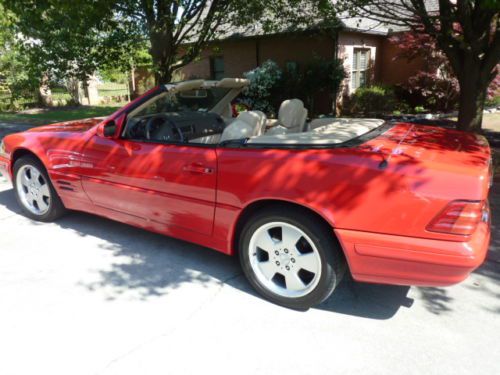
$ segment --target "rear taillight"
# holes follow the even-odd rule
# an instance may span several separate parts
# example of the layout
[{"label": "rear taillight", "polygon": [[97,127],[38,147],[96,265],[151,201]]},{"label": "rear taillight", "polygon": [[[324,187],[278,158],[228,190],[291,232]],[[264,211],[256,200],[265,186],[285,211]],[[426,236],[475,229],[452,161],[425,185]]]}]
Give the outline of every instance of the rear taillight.
[{"label": "rear taillight", "polygon": [[483,212],[486,206],[484,201],[458,201],[458,200],[450,203],[434,218],[427,228],[428,231],[461,235],[471,235],[475,230],[478,224],[483,218]]}]

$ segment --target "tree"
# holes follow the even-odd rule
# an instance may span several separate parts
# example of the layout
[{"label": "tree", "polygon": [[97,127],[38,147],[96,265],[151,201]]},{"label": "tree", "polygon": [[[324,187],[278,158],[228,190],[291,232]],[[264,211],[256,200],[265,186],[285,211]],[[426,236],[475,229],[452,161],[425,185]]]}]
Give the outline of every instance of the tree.
[{"label": "tree", "polygon": [[330,0],[253,0],[53,0],[3,0],[8,8],[19,17],[18,30],[32,42],[28,48],[34,65],[57,74],[67,74],[84,78],[101,66],[113,67],[122,64],[127,51],[133,51],[139,43],[146,43],[151,55],[157,83],[165,83],[171,80],[173,72],[197,58],[208,42],[224,36],[233,28],[257,24],[264,30],[293,30],[309,27],[320,20],[325,24],[334,19],[334,9]]},{"label": "tree", "polygon": [[135,49],[139,39],[128,21],[116,19],[111,11],[113,2],[106,0],[4,0],[4,6],[16,16],[15,26],[22,39],[23,50],[29,58],[32,75],[45,76],[58,79],[65,78],[76,78],[85,82],[89,76],[93,74],[99,66],[106,64],[117,66],[129,65],[129,53]]},{"label": "tree", "polygon": [[30,76],[28,67],[29,63],[27,57],[22,53],[20,42],[16,36],[14,25],[16,20],[13,14],[3,8],[3,6],[0,2],[0,75],[1,85],[0,89],[2,96],[0,99],[0,106],[4,108],[12,109],[17,106],[17,101],[23,97],[31,101],[36,100],[33,92],[37,91],[39,80]]},{"label": "tree", "polygon": [[423,59],[426,63],[422,70],[417,72],[409,78],[407,82],[401,85],[409,103],[413,106],[423,106],[428,109],[447,112],[453,110],[458,103],[460,90],[458,81],[455,76],[446,56],[437,48],[435,39],[424,32],[422,27],[419,32],[411,31],[398,33],[390,37],[389,41],[398,47],[399,52],[396,58],[411,60],[418,58]]},{"label": "tree", "polygon": [[[416,0],[338,0],[336,5],[338,9],[400,28],[410,29],[416,32],[423,31],[434,39],[438,48],[442,51],[447,58],[454,74],[457,77],[460,87],[458,129],[476,132],[481,129],[483,111],[488,87],[499,73],[500,49],[500,5],[498,0],[440,0],[436,1]],[[433,3],[438,6],[433,8]]]}]

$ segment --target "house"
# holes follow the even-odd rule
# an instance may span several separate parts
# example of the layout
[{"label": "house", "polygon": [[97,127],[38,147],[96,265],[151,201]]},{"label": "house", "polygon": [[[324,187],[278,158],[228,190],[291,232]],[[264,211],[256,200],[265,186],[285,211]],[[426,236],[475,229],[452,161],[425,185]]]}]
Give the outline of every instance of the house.
[{"label": "house", "polygon": [[[308,63],[316,56],[327,59],[339,58],[343,60],[348,77],[343,84],[342,95],[347,96],[357,89],[370,83],[376,83],[392,85],[406,82],[408,78],[424,67],[424,61],[418,60],[408,61],[397,58],[399,49],[388,40],[390,35],[397,31],[379,23],[367,19],[351,18],[343,18],[339,28],[332,30],[313,29],[301,32],[286,32],[271,34],[264,33],[256,24],[241,30],[229,31],[208,46],[197,60],[184,67],[177,73],[183,79],[197,78],[218,79],[225,77],[241,77],[243,73],[255,68],[265,61],[270,59],[276,62],[283,69],[300,66]],[[333,97],[328,98],[323,96],[319,98],[317,107],[321,113],[331,113],[334,102]]]}]

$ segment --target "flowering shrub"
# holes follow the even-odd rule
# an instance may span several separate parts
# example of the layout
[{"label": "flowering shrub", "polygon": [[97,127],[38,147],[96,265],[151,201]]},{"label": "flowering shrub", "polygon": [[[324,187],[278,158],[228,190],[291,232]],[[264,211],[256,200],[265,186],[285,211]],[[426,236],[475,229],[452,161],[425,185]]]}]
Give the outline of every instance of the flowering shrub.
[{"label": "flowering shrub", "polygon": [[[488,89],[487,94],[487,98],[486,105],[489,106],[496,106],[500,105],[500,74],[497,74],[496,76],[491,83]],[[497,72],[500,71],[500,66],[497,66]]]},{"label": "flowering shrub", "polygon": [[[397,46],[401,50],[397,57],[409,60],[419,57],[423,58],[427,65],[424,71],[420,71],[409,79],[407,83],[403,84],[400,89],[401,99],[405,101],[412,107],[422,106],[433,111],[452,111],[458,104],[460,92],[460,86],[451,66],[446,56],[437,48],[436,41],[433,37],[425,33],[421,27],[412,32],[399,33],[389,38],[389,41]],[[500,74],[490,84],[487,95],[488,102],[494,103],[496,99],[500,94]]]},{"label": "flowering shrub", "polygon": [[280,84],[283,74],[281,70],[274,61],[268,60],[258,67],[248,72],[244,73],[244,77],[248,79],[250,82],[249,86],[244,90],[241,102],[247,105],[254,110],[259,110],[272,115],[276,113],[273,104],[274,91]]},{"label": "flowering shrub", "polygon": [[416,105],[422,105],[426,108],[435,111],[442,111],[446,112],[454,109],[458,102],[460,89],[457,79],[453,77],[440,76],[439,74],[421,71],[410,78],[403,88],[407,90],[410,102]]}]

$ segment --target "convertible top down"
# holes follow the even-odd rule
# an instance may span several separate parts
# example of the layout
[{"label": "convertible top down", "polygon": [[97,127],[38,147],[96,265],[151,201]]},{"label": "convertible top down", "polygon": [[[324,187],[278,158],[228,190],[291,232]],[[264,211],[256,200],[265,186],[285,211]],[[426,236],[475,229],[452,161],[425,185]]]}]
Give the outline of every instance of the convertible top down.
[{"label": "convertible top down", "polygon": [[438,127],[386,122],[376,119],[308,118],[307,110],[299,99],[284,100],[277,119],[269,119],[261,111],[232,112],[231,104],[249,82],[242,79],[224,79],[219,81],[194,80],[156,87],[107,118],[69,122],[41,127],[5,137],[0,148],[0,172],[11,177],[20,206],[28,217],[42,221],[56,220],[68,210],[85,211],[212,248],[230,255],[238,253],[247,279],[263,296],[276,303],[293,308],[303,309],[320,303],[332,293],[347,269],[357,281],[409,285],[447,285],[463,281],[485,259],[490,237],[488,194],[492,178],[491,154],[487,141],[481,136]]}]

